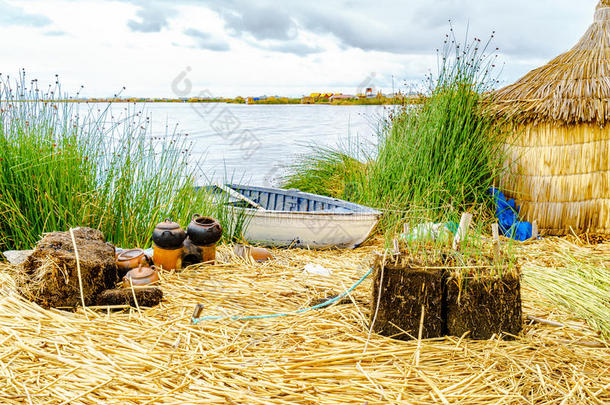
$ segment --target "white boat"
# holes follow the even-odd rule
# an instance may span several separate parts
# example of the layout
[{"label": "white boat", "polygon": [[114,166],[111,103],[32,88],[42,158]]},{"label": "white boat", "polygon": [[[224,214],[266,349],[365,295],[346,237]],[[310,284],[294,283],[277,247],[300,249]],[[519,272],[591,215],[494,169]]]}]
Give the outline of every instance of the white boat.
[{"label": "white boat", "polygon": [[236,185],[218,185],[213,186],[216,192],[224,192],[230,195],[229,203],[235,216],[245,217],[243,236],[247,241],[257,244],[288,247],[325,248],[333,247],[348,248],[355,248],[367,239],[380,219],[381,213],[374,209],[342,200],[303,192],[295,189],[286,190],[282,189]]}]

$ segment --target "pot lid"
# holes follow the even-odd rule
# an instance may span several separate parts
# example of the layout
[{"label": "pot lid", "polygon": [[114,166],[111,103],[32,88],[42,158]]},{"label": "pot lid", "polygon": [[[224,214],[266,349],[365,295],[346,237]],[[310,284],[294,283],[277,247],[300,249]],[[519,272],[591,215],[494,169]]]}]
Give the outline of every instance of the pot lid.
[{"label": "pot lid", "polygon": [[158,223],[156,226],[157,229],[166,230],[172,230],[180,228],[180,226],[178,223],[174,222],[168,218],[169,219],[165,219],[165,221]]},{"label": "pot lid", "polygon": [[122,252],[117,256],[117,260],[120,261],[127,261],[138,257],[143,255],[144,253],[143,249],[137,248],[133,248],[135,249],[129,249]]},{"label": "pot lid", "polygon": [[147,267],[141,267],[139,268],[130,270],[124,277],[124,279],[130,278],[134,280],[148,278],[154,275],[156,271],[151,268]]}]

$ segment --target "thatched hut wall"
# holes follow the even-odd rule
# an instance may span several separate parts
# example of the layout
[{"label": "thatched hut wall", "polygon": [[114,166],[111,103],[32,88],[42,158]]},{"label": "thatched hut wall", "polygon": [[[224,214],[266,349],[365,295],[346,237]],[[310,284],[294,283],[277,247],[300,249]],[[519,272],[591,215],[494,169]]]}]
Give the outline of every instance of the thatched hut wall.
[{"label": "thatched hut wall", "polygon": [[537,220],[539,227],[548,234],[562,234],[572,229],[577,232],[584,231],[599,233],[610,233],[610,126],[600,126],[596,124],[582,124],[569,125],[553,123],[531,123],[518,126],[508,148],[510,165],[502,185],[507,195],[516,199],[521,206],[521,211],[529,221]]},{"label": "thatched hut wall", "polygon": [[531,71],[515,83],[495,92],[493,96],[493,105],[497,114],[518,124],[508,147],[511,162],[502,184],[508,196],[515,198],[528,220],[537,220],[540,229],[549,234],[561,234],[572,231],[583,232],[610,233],[610,0],[601,0],[597,6],[593,23],[578,43],[569,51],[556,57],[547,64]]}]

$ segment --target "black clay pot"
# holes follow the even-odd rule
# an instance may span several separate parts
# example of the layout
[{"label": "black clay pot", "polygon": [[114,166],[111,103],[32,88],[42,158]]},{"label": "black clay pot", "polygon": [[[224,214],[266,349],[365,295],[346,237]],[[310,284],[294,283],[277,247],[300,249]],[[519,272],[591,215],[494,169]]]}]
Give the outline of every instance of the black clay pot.
[{"label": "black clay pot", "polygon": [[182,248],[183,243],[186,238],[186,234],[179,224],[168,219],[167,218],[164,222],[158,223],[153,232],[152,238],[155,245],[161,248],[170,250]]},{"label": "black clay pot", "polygon": [[187,233],[189,238],[192,243],[198,246],[204,246],[216,243],[222,236],[222,228],[219,222],[213,218],[200,216],[196,214],[190,223],[187,228]]}]

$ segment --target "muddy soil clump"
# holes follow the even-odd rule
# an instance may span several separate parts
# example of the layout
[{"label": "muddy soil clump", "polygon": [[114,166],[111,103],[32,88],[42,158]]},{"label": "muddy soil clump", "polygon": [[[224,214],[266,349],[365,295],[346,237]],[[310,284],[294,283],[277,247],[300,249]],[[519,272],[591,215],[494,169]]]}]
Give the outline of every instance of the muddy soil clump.
[{"label": "muddy soil clump", "polygon": [[[45,235],[38,243],[33,252],[19,267],[17,282],[21,295],[45,308],[54,307],[75,307],[81,305],[81,297],[76,257],[70,232],[53,232]],[[115,260],[115,248],[104,241],[104,236],[100,231],[89,228],[77,228],[73,230],[79,259],[83,293],[85,305],[94,305],[98,294],[107,289],[113,288],[118,280],[117,270]]]}]

